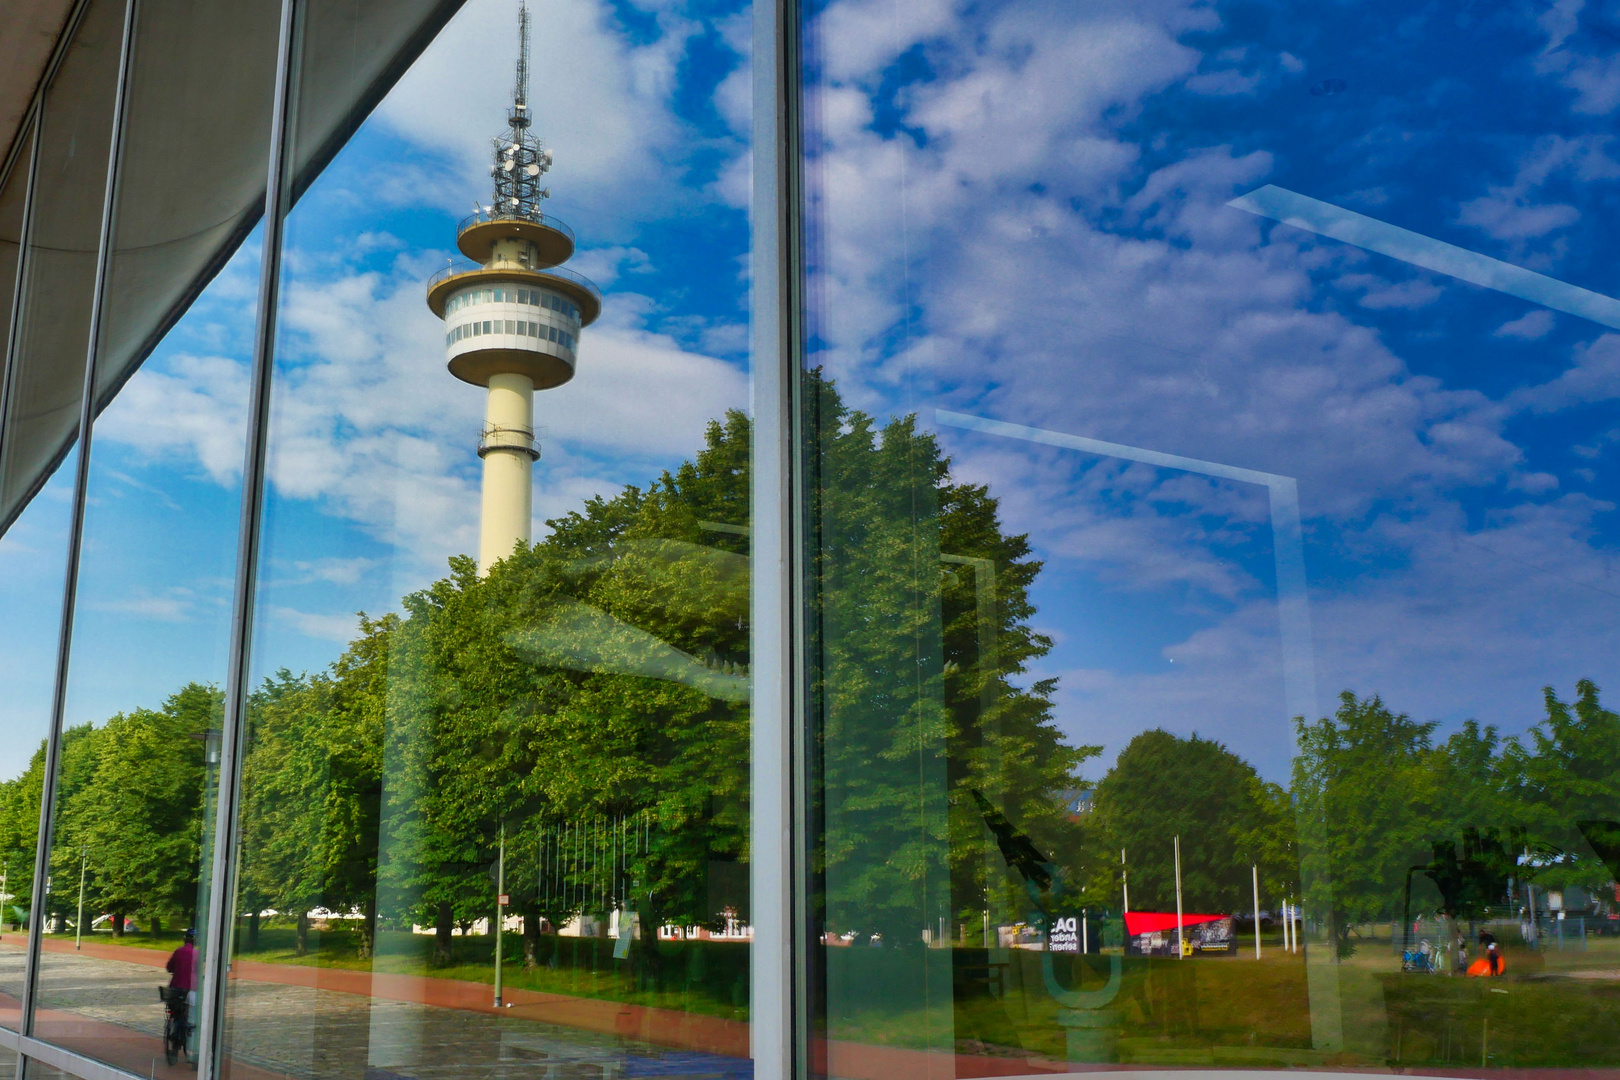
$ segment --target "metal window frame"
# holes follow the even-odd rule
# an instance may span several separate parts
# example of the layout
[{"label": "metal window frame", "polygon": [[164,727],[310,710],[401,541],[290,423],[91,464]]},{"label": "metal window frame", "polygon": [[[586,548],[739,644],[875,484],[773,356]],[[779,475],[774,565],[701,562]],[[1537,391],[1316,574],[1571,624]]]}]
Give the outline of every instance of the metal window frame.
[{"label": "metal window frame", "polygon": [[801,301],[802,231],[798,96],[798,6],[795,0],[755,0],[753,28],[752,402],[751,645],[750,911],[753,928],[750,980],[751,1053],[756,1080],[794,1080],[808,1075],[805,890],[803,764],[799,567],[801,560],[797,405],[802,333]]}]

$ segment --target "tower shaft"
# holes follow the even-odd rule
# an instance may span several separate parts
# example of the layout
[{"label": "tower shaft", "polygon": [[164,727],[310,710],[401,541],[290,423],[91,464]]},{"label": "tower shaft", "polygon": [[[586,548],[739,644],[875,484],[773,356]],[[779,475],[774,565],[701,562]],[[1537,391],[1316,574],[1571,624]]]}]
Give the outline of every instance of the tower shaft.
[{"label": "tower shaft", "polygon": [[511,556],[517,543],[529,544],[531,537],[532,505],[532,466],[534,458],[533,407],[534,381],[524,374],[506,373],[489,376],[483,446],[479,566],[481,575],[487,574],[496,561]]}]

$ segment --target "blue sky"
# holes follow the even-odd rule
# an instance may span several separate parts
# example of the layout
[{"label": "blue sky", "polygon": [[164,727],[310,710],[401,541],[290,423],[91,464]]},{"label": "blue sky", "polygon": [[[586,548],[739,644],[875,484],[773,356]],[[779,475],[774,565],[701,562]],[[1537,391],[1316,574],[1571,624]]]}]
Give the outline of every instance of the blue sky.
[{"label": "blue sky", "polygon": [[[1583,3],[1253,3],[838,0],[819,6],[810,36],[815,354],[858,404],[877,412],[937,408],[1296,478],[1304,517],[1319,712],[1343,689],[1382,693],[1392,706],[1450,726],[1472,716],[1520,732],[1538,717],[1544,683],[1570,695],[1577,677],[1612,683],[1616,483],[1612,466],[1620,342],[1611,329],[1227,206],[1267,183],[1613,297],[1620,289],[1613,257],[1620,151],[1611,134],[1620,76],[1606,13]],[[1272,532],[1263,491],[1250,485],[940,426],[959,476],[992,485],[1012,529],[1027,532],[1047,567],[1034,589],[1039,623],[1058,643],[1038,674],[1060,676],[1060,721],[1073,738],[1107,747],[1096,774],[1135,732],[1154,726],[1219,738],[1281,780],[1292,748],[1283,693]]]},{"label": "blue sky", "polygon": [[[1620,88],[1605,12],[1578,2],[1376,4],[835,0],[816,9],[811,40],[812,319],[816,354],[853,404],[879,414],[946,409],[1296,478],[1303,512],[1319,711],[1346,687],[1449,726],[1471,716],[1520,732],[1539,715],[1540,686],[1611,681],[1617,543],[1613,402],[1620,393],[1620,342],[1610,329],[1228,206],[1267,183],[1607,295],[1620,295],[1613,245],[1620,151],[1611,134]],[[480,392],[449,378],[422,281],[451,254],[454,222],[486,195],[489,139],[500,131],[511,68],[487,43],[509,41],[513,4],[478,0],[459,15],[307,195],[290,219],[256,670],[322,667],[352,634],[355,611],[384,612],[474,544]],[[556,151],[551,209],[581,236],[575,266],[605,287],[604,318],[586,333],[578,379],[538,397],[537,519],[650,477],[699,446],[703,421],[747,400],[748,15],[739,4],[549,0],[535,5],[536,129]],[[1220,738],[1280,779],[1291,750],[1282,686],[1272,524],[1257,486],[941,426],[960,478],[991,484],[1011,528],[1027,532],[1047,568],[1036,585],[1037,623],[1058,643],[1037,674],[1060,677],[1059,721],[1074,739],[1117,749],[1151,725]],[[71,719],[157,702],[186,678],[220,679],[240,434],[256,252],[245,249],[108,412],[99,431],[80,635],[97,664],[72,684]],[[25,542],[52,527],[47,497],[0,546],[0,560],[49,560]],[[9,581],[7,602],[43,623],[51,594]],[[30,631],[0,630],[7,657],[41,652]]]}]

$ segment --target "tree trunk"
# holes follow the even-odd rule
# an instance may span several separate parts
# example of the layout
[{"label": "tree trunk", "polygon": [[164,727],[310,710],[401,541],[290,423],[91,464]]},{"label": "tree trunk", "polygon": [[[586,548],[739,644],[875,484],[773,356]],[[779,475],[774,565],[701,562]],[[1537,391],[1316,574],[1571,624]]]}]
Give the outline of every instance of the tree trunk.
[{"label": "tree trunk", "polygon": [[248,914],[245,950],[249,952],[255,952],[259,950],[260,932],[260,912],[255,909]]},{"label": "tree trunk", "polygon": [[113,913],[111,918],[113,935],[115,939],[120,938],[124,935],[124,915],[121,911]]},{"label": "tree trunk", "polygon": [[297,919],[296,930],[296,955],[301,957],[307,955],[308,945],[308,937],[310,922],[307,912],[300,912]]},{"label": "tree trunk", "polygon": [[162,932],[162,921],[160,917],[156,916],[152,916],[149,920],[150,932],[152,937],[156,939],[160,937]]},{"label": "tree trunk", "polygon": [[441,902],[436,911],[434,964],[446,966],[453,961],[452,946],[453,912],[449,902]]},{"label": "tree trunk", "polygon": [[363,907],[364,915],[362,926],[359,954],[362,959],[369,959],[374,955],[374,951],[377,921],[377,909],[374,895],[369,895]]},{"label": "tree trunk", "polygon": [[525,905],[523,916],[523,942],[524,956],[523,965],[526,970],[532,970],[539,966],[539,950],[540,940],[539,936],[540,918],[538,901],[532,901]]}]

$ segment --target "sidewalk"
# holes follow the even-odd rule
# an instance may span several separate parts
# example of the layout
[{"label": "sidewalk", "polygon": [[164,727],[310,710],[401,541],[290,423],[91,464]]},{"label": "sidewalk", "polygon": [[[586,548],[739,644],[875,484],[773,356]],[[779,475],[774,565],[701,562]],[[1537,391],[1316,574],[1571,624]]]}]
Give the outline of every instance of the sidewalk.
[{"label": "sidewalk", "polygon": [[[746,1022],[661,1008],[511,988],[505,992],[510,1007],[495,1009],[491,984],[462,980],[241,960],[233,964],[230,978],[253,984],[302,988],[363,998],[542,1023],[668,1049],[745,1060],[750,1057],[750,1028]],[[848,1080],[950,1080],[967,1077],[1029,1077],[1090,1069],[1040,1058],[930,1053],[911,1049],[822,1040],[812,1046],[816,1070]],[[179,1074],[165,1075],[158,1040],[121,1027],[66,1012],[42,1012],[35,1030],[43,1037],[143,1075],[180,1080]],[[47,939],[41,943],[45,951],[162,970],[167,951],[95,942],[76,950],[71,941]],[[232,1080],[286,1080],[277,1073],[235,1062]],[[21,944],[20,935],[7,935],[0,944]],[[152,1073],[152,1057],[157,1057],[157,1073]]]},{"label": "sidewalk", "polygon": [[[371,998],[526,1019],[640,1041],[663,1047],[741,1058],[749,1057],[749,1025],[745,1022],[654,1007],[511,988],[504,992],[510,1007],[497,1010],[492,1003],[493,987],[485,983],[414,975],[381,973],[305,965],[238,960],[231,966],[231,979],[338,992]],[[42,943],[43,951],[163,968],[169,955],[161,950],[89,942],[76,950],[72,942],[46,938]],[[20,944],[20,935],[5,935],[0,944]]]}]

